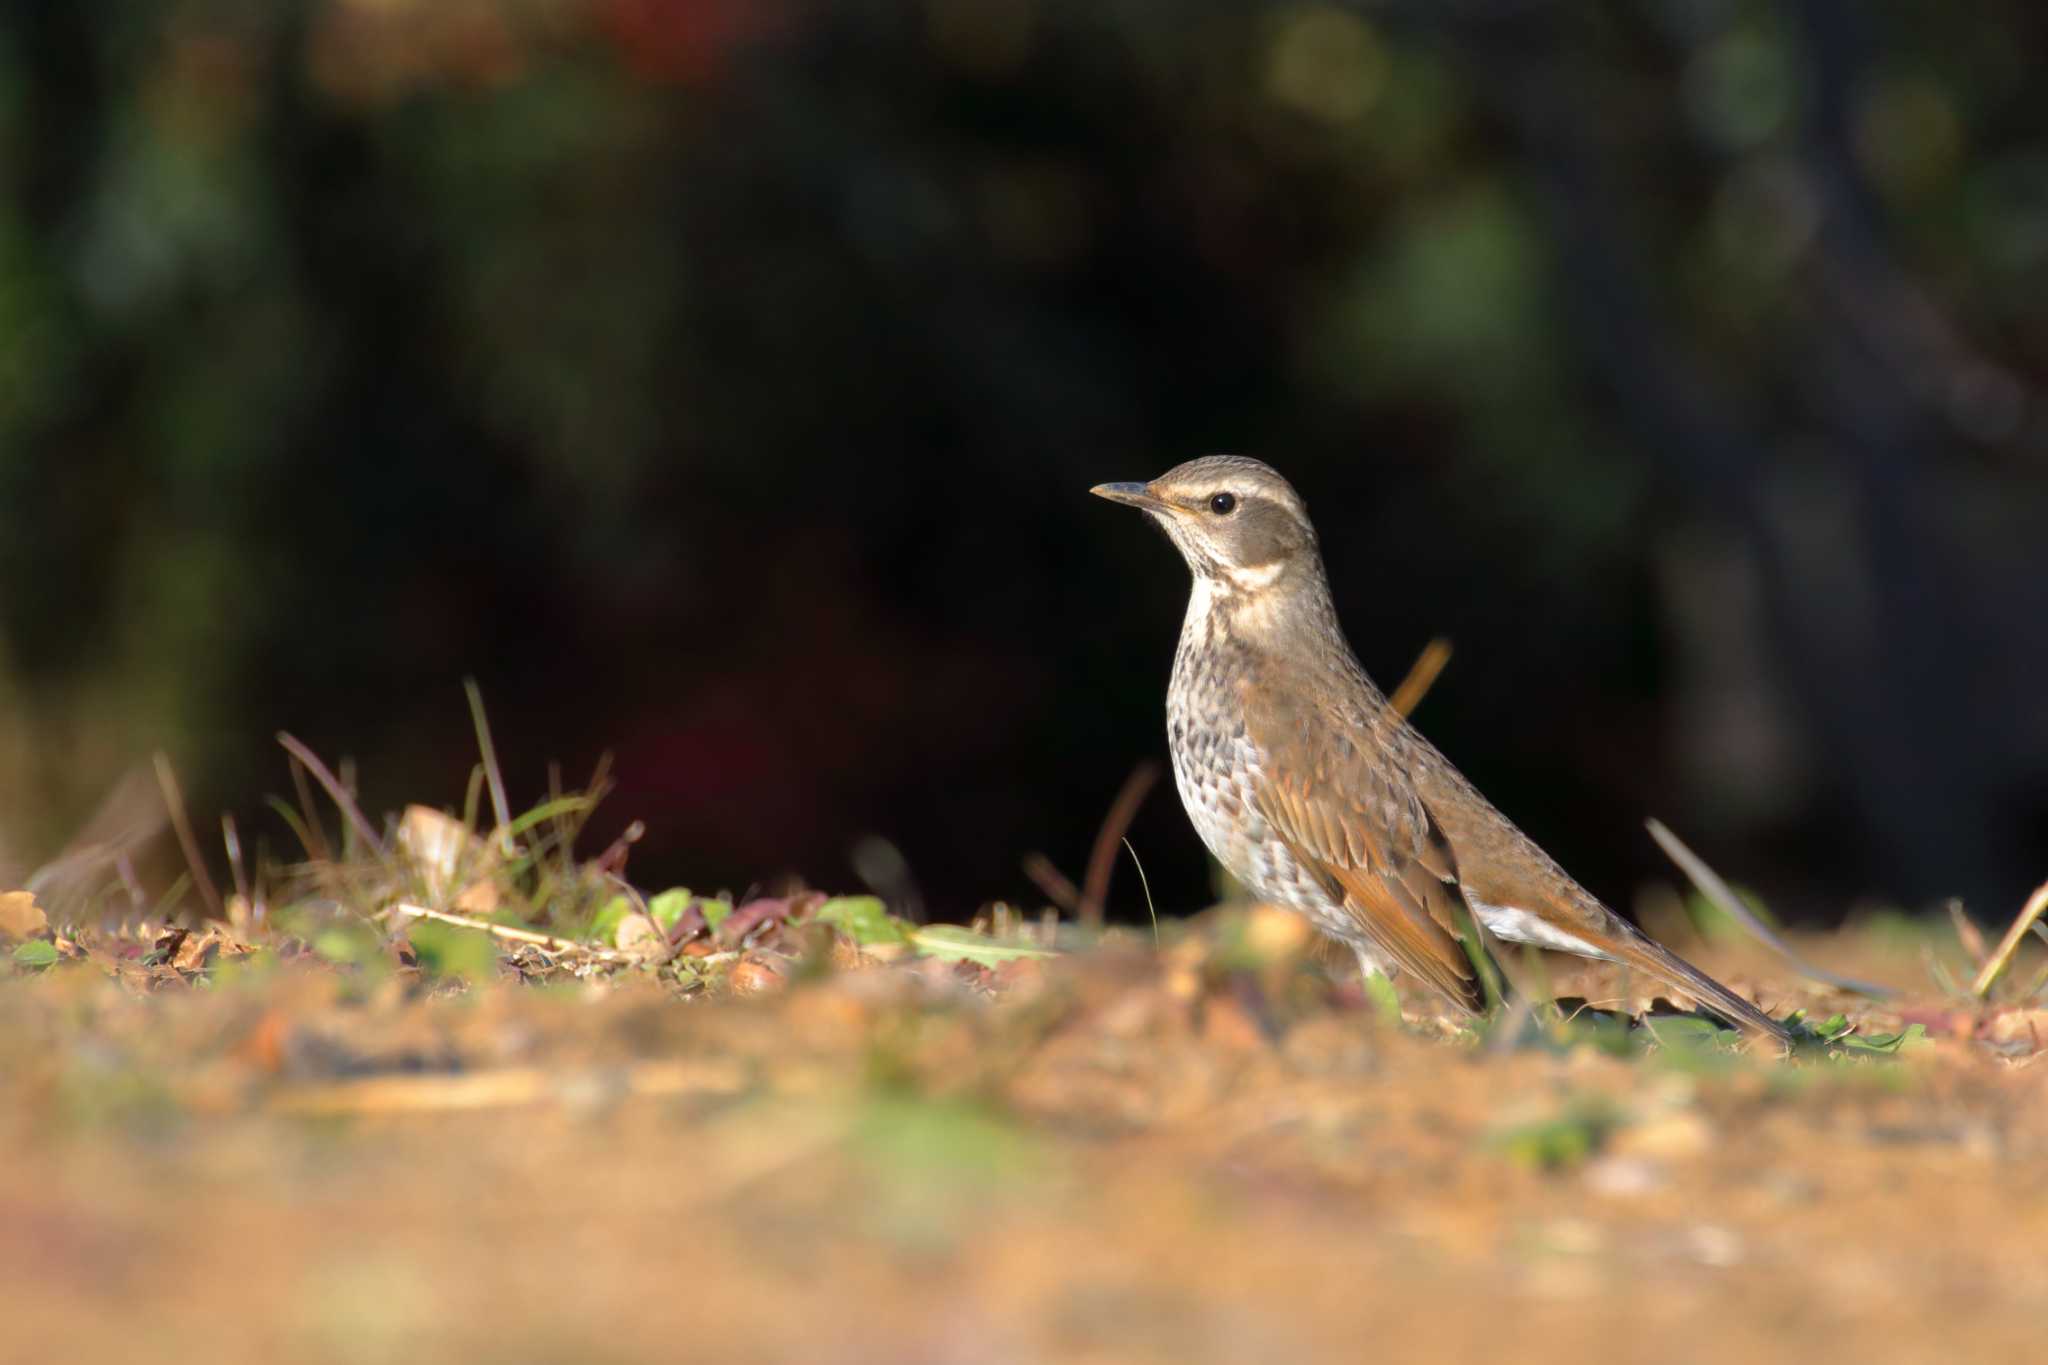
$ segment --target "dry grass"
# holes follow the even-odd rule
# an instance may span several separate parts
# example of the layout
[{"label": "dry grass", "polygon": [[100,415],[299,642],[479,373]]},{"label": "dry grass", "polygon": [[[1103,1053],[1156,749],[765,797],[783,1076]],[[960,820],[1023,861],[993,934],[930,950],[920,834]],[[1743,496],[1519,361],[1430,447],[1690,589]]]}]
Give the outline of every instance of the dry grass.
[{"label": "dry grass", "polygon": [[1884,920],[1792,945],[1808,959],[1890,990],[1879,997],[1802,977],[1739,936],[1673,944],[1798,1027],[1806,1040],[1790,1059],[1755,1054],[1693,1015],[1653,1014],[1607,969],[1569,959],[1545,964],[1565,1008],[1524,1010],[1477,1032],[1363,993],[1284,912],[1229,907],[1149,933],[1095,934],[997,908],[973,930],[903,924],[867,897],[640,895],[622,876],[632,837],[585,861],[571,851],[603,781],[514,817],[485,763],[461,818],[416,810],[380,829],[354,807],[348,779],[303,753],[299,765],[341,811],[331,836],[307,796],[287,810],[308,860],[286,872],[235,865],[221,920],[193,929],[134,919],[134,893],[88,895],[72,870],[63,896],[0,895],[0,1089],[0,1280],[10,1351],[21,1359],[152,1360],[1358,1360],[1990,1359],[2032,1355],[2048,1303],[2048,1122],[2040,945],[2017,926],[1992,958],[1944,924]]},{"label": "dry grass", "polygon": [[[860,952],[843,936],[805,957],[744,950],[776,960],[750,995],[730,968],[687,989],[662,965],[528,983],[494,950],[484,974],[436,973],[400,952],[379,963],[160,940],[126,969],[91,954],[0,985],[0,1135],[10,1156],[4,1217],[9,1334],[22,1358],[127,1359],[145,1336],[154,1359],[1175,1359],[1412,1357],[1554,1359],[2009,1358],[2031,1346],[2048,1303],[2048,1096],[2035,1063],[2040,1010],[1926,1001],[1890,1012],[1757,974],[1752,963],[1701,952],[1743,987],[1887,1033],[1916,1018],[1941,1035],[1890,1056],[1816,1048],[1784,1063],[1741,1054],[1712,1039],[1600,1026],[1486,1047],[1422,1020],[1391,1027],[1320,966],[1287,918],[1226,910],[1169,930],[1163,952],[1129,941],[996,967]],[[1804,944],[1811,955],[1911,986],[1922,946],[1871,932]],[[1594,996],[1614,985],[1585,974],[1559,984]]]}]

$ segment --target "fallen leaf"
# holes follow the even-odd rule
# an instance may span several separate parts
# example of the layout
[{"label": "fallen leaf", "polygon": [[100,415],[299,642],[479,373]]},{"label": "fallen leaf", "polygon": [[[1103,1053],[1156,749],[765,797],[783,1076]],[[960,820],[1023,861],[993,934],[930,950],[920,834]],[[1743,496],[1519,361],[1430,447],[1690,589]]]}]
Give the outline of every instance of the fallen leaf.
[{"label": "fallen leaf", "polygon": [[169,957],[170,965],[182,972],[196,972],[205,970],[224,956],[241,956],[249,950],[215,924],[199,933],[186,935]]},{"label": "fallen leaf", "polygon": [[47,917],[31,892],[25,891],[0,892],[0,938],[27,939],[43,932],[48,928]]},{"label": "fallen leaf", "polygon": [[618,950],[639,963],[656,964],[667,961],[675,954],[664,929],[648,915],[634,912],[622,919],[616,932],[615,944]]},{"label": "fallen leaf", "polygon": [[889,914],[883,901],[870,895],[829,899],[819,906],[813,917],[816,921],[833,925],[861,946],[907,942],[910,936],[907,925],[901,920]]},{"label": "fallen leaf", "polygon": [[399,823],[395,842],[422,876],[432,902],[441,903],[460,886],[452,901],[456,909],[485,916],[497,908],[498,894],[492,879],[502,861],[500,852],[491,842],[477,837],[465,823],[435,809],[416,804],[407,807]]},{"label": "fallen leaf", "polygon": [[153,939],[150,950],[143,959],[143,966],[158,967],[172,962],[190,935],[190,931],[182,927],[168,927]]},{"label": "fallen leaf", "polygon": [[792,899],[778,897],[763,897],[742,905],[735,909],[716,926],[716,937],[728,944],[740,944],[757,928],[771,921],[787,919],[792,914]]},{"label": "fallen leaf", "polygon": [[2042,1049],[2044,1039],[2048,1039],[2048,1009],[2028,1009],[2021,1008],[2003,1010],[1986,1020],[1980,1030],[1979,1036],[1999,1044],[2025,1043],[2036,1053]]},{"label": "fallen leaf", "polygon": [[944,961],[966,961],[989,968],[1009,961],[1028,958],[1047,958],[1055,956],[1050,950],[1012,943],[1004,943],[962,927],[945,925],[919,927],[911,934],[911,941],[920,954]]}]

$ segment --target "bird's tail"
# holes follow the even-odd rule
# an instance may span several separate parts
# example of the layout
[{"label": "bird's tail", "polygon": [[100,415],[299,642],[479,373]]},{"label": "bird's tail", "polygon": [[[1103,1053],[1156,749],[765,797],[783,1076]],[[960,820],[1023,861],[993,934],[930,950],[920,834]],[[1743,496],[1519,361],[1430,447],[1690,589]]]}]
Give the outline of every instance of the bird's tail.
[{"label": "bird's tail", "polygon": [[1645,936],[1630,932],[1607,948],[1625,966],[1644,973],[1694,998],[1699,1005],[1745,1032],[1767,1036],[1787,1046],[1793,1041],[1789,1030],[1746,999]]}]

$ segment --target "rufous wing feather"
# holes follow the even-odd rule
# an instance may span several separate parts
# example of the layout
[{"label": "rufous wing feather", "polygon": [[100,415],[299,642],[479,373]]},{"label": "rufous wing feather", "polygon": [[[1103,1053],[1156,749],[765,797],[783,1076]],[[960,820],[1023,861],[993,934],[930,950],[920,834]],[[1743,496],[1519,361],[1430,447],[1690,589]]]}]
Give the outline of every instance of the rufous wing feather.
[{"label": "rufous wing feather", "polygon": [[1253,804],[1301,868],[1320,879],[1362,932],[1387,958],[1469,1012],[1483,1008],[1483,995],[1470,958],[1459,939],[1460,897],[1452,852],[1411,790],[1389,783],[1354,752],[1303,763],[1304,747],[1287,742],[1301,730],[1255,713],[1249,727],[1267,751],[1266,780]]}]

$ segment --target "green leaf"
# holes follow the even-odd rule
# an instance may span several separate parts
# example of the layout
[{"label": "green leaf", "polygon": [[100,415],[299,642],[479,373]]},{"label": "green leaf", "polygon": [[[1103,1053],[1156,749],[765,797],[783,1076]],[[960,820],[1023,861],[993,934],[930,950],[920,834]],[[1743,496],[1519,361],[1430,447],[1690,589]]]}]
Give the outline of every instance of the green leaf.
[{"label": "green leaf", "polygon": [[472,980],[485,980],[495,975],[498,963],[498,952],[491,936],[480,931],[433,921],[423,921],[412,925],[408,937],[422,969],[435,976],[457,976]]},{"label": "green leaf", "polygon": [[1651,1020],[1649,1030],[1655,1040],[1668,1049],[1679,1050],[1710,1051],[1739,1042],[1739,1034],[1714,1020],[1693,1016],[1667,1016]]},{"label": "green leaf", "polygon": [[[1586,1047],[1610,1057],[1629,1057],[1637,1054],[1644,1045],[1625,1019],[1605,1011],[1589,1009],[1578,1013],[1558,1026],[1557,1038],[1566,1047]],[[1700,1054],[1681,1048],[1667,1049],[1667,1055],[1692,1057]]]},{"label": "green leaf", "polygon": [[56,964],[60,959],[60,954],[54,943],[42,940],[30,940],[22,943],[14,950],[13,959],[20,966],[35,969],[47,968]]},{"label": "green leaf", "polygon": [[959,926],[938,925],[919,928],[911,933],[910,940],[921,955],[948,961],[966,960],[990,968],[1012,960],[1053,957],[1053,951],[1024,945],[1004,943]]},{"label": "green leaf", "polygon": [[615,942],[618,927],[633,908],[628,898],[620,894],[607,901],[592,920],[586,935],[587,941],[607,946]]},{"label": "green leaf", "polygon": [[1909,1048],[1927,1043],[1926,1029],[1921,1023],[1909,1024],[1901,1033],[1843,1037],[1833,1041],[1847,1054],[1896,1056]]},{"label": "green leaf", "polygon": [[582,795],[568,795],[545,802],[515,818],[507,825],[505,833],[508,837],[515,838],[547,820],[570,814],[580,813],[591,808],[594,803],[589,797]]},{"label": "green leaf", "polygon": [[823,903],[813,915],[812,920],[833,925],[862,946],[910,942],[911,934],[905,922],[889,914],[880,898],[869,896],[832,898]]},{"label": "green leaf", "polygon": [[1852,1032],[1853,1026],[1844,1013],[1837,1013],[1815,1027],[1824,1040],[1835,1041],[1840,1039]]},{"label": "green leaf", "polygon": [[1378,972],[1365,973],[1362,979],[1363,991],[1380,1023],[1398,1026],[1402,1021],[1400,998],[1390,979],[1385,974]]},{"label": "green leaf", "polygon": [[672,929],[687,910],[692,900],[692,894],[688,889],[676,888],[657,894],[647,902],[647,912],[664,930]]},{"label": "green leaf", "polygon": [[1603,1100],[1581,1100],[1570,1103],[1556,1117],[1497,1130],[1487,1134],[1486,1145],[1516,1162],[1536,1170],[1553,1171],[1574,1167],[1597,1153],[1620,1124],[1620,1116]]},{"label": "green leaf", "polygon": [[334,925],[320,931],[312,941],[311,945],[315,953],[329,961],[344,965],[355,965],[370,961],[378,956],[378,945],[370,934],[363,930]]},{"label": "green leaf", "polygon": [[[698,897],[686,888],[673,888],[649,898],[646,911],[663,930],[671,930],[694,903],[703,913],[708,928],[715,930],[734,908],[729,901],[718,898]],[[616,942],[618,927],[635,908],[626,896],[614,896],[602,907],[592,921],[585,940],[609,946]]]}]

